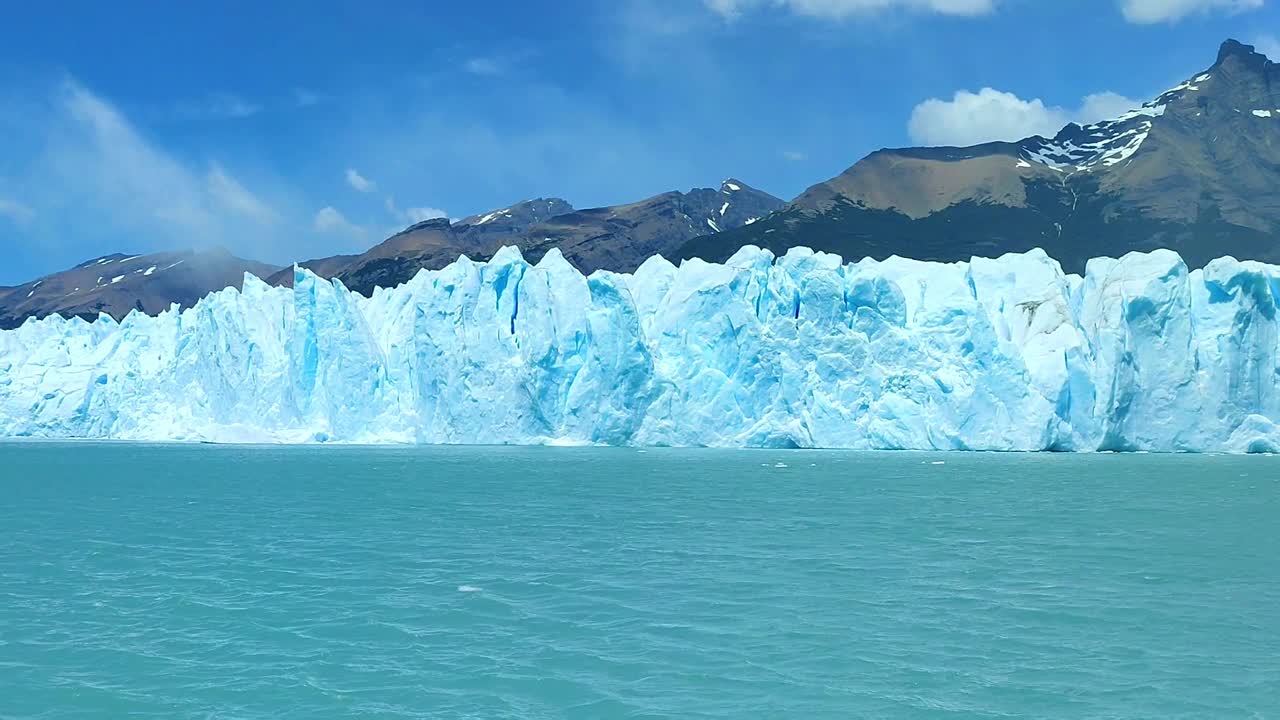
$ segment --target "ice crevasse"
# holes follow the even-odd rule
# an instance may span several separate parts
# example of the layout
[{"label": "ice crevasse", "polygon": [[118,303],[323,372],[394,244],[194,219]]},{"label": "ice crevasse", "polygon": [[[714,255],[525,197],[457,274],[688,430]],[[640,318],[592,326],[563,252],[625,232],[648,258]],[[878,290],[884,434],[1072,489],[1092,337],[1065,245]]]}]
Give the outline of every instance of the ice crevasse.
[{"label": "ice crevasse", "polygon": [[1193,272],[1169,250],[1091,260],[1083,277],[1069,274],[1040,250],[949,265],[895,258],[845,263],[837,256],[796,248],[782,257],[748,246],[723,264],[651,258],[632,275],[599,271],[585,278],[555,250],[532,266],[510,247],[487,262],[459,261],[367,298],[298,268],[293,289],[272,287],[249,275],[242,288],[213,293],[188,309],[89,322],[52,316],[0,333],[0,437],[287,442],[673,445],[985,450],[1273,452],[1280,447],[1280,367],[1277,363],[1280,267],[1223,258]]}]

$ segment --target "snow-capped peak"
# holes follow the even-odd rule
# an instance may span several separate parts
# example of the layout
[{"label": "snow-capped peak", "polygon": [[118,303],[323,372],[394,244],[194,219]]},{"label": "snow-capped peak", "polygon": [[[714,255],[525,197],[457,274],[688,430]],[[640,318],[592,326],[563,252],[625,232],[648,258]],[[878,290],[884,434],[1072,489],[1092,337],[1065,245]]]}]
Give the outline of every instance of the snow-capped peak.
[{"label": "snow-capped peak", "polygon": [[1133,156],[1147,139],[1153,126],[1153,119],[1163,116],[1171,94],[1193,87],[1185,84],[1163,94],[1155,101],[1147,103],[1116,118],[1086,125],[1070,124],[1052,139],[1036,137],[1023,142],[1022,159],[1046,166],[1056,171],[1089,171],[1097,167],[1110,167],[1125,161]]}]

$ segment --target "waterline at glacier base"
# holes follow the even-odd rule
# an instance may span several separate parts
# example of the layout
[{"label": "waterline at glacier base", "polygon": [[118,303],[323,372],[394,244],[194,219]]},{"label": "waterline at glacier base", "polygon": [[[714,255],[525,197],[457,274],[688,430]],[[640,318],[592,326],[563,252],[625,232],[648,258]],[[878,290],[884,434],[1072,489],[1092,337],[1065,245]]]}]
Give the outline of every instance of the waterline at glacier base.
[{"label": "waterline at glacier base", "polygon": [[692,259],[677,267],[657,256],[630,275],[599,271],[585,278],[555,250],[533,266],[508,247],[487,263],[464,259],[367,298],[298,268],[293,288],[272,287],[248,275],[242,292],[231,288],[154,317],[133,313],[122,321],[43,318],[0,333],[0,437],[85,438],[155,441],[645,445],[1035,451],[1272,452],[1280,448],[1280,380],[1276,310],[1280,295],[1280,267],[1225,258],[1191,271],[1176,253],[1166,250],[1092,260],[1083,277],[1067,274],[1042,251],[948,265],[894,258],[845,264],[840,257],[796,248],[783,257],[749,246],[722,265]]}]

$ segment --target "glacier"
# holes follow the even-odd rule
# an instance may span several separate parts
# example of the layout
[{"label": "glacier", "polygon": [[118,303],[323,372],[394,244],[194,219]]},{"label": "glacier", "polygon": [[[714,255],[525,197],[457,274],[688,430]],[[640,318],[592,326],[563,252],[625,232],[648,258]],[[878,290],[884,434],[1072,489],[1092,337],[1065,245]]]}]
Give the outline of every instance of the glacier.
[{"label": "glacier", "polygon": [[1067,274],[1042,251],[948,264],[893,258],[846,263],[838,256],[797,248],[781,257],[747,246],[723,264],[650,258],[633,275],[599,271],[584,277],[554,249],[533,265],[507,247],[487,262],[460,260],[368,298],[297,268],[293,288],[272,287],[252,276],[187,308],[89,322],[52,316],[0,333],[0,437],[112,439],[150,441],[525,444],[566,444],[1028,451],[1275,452],[1280,446],[1280,367],[1277,363],[1280,267],[1222,258],[1193,271],[1169,249],[1091,260],[1083,277]]}]

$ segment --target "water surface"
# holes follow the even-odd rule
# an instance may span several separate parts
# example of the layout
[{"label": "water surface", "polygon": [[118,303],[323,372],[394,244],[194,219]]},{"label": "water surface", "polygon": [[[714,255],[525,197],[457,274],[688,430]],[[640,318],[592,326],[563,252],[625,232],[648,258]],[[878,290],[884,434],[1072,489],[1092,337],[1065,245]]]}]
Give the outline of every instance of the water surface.
[{"label": "water surface", "polygon": [[517,448],[288,448],[0,443],[0,718],[737,718],[1280,717],[1280,459],[1255,457],[1021,455]]}]

